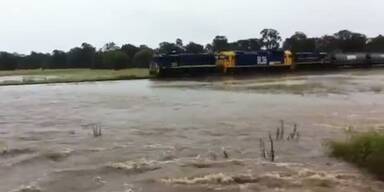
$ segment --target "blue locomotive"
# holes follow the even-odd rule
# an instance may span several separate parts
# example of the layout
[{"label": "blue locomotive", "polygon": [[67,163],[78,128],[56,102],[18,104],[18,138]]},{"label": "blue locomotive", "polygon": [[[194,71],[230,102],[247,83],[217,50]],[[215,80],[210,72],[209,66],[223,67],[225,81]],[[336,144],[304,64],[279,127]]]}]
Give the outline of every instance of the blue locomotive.
[{"label": "blue locomotive", "polygon": [[178,72],[189,72],[195,69],[201,69],[208,68],[212,69],[217,67],[215,65],[216,59],[214,54],[169,54],[171,55],[155,56],[149,67],[150,74],[160,76],[160,75]]}]

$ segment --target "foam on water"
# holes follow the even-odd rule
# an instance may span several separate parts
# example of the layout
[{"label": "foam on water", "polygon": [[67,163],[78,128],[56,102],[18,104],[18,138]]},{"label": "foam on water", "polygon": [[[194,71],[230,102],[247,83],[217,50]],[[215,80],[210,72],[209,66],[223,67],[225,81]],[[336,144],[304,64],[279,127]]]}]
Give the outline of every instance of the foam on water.
[{"label": "foam on water", "polygon": [[131,161],[112,163],[110,163],[105,167],[115,169],[122,170],[126,172],[135,172],[133,173],[145,172],[154,170],[162,168],[155,162],[157,161],[149,161],[145,159],[141,159],[143,160],[135,161]]}]

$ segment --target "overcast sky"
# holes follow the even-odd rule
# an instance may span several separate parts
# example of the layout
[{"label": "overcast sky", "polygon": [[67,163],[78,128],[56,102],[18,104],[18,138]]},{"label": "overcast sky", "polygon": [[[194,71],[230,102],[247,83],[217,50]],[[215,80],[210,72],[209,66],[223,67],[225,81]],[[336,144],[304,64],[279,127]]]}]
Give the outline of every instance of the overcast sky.
[{"label": "overcast sky", "polygon": [[348,29],[374,36],[384,32],[384,0],[243,0],[0,0],[0,50],[13,52],[28,53],[33,50],[43,52],[50,52],[54,49],[67,50],[84,42],[88,42],[99,48],[104,44],[112,41],[120,45],[125,43],[142,44],[155,47],[162,41],[173,41],[177,38],[183,39],[185,43],[192,41],[204,44],[211,42],[215,35],[226,35],[230,41],[254,37],[259,37],[259,32],[264,28],[276,28],[284,38],[291,35],[296,31],[302,31],[311,36],[319,36],[325,34],[332,34],[340,29]]}]

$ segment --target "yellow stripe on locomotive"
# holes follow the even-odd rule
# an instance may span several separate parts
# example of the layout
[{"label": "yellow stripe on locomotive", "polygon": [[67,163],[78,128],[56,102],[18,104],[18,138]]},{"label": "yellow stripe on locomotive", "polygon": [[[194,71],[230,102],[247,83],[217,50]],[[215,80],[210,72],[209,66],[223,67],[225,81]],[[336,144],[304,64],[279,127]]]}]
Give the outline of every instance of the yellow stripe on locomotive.
[{"label": "yellow stripe on locomotive", "polygon": [[233,51],[223,51],[219,53],[218,53],[216,57],[216,65],[221,71],[225,73],[226,72],[231,68],[235,68],[236,64],[236,53]]},{"label": "yellow stripe on locomotive", "polygon": [[219,52],[216,56],[216,64],[219,69],[224,73],[228,71],[229,69],[247,67],[266,67],[270,66],[279,67],[279,66],[284,67],[290,66],[294,69],[294,61],[292,52],[287,50],[288,51],[277,51],[273,52],[263,51],[256,52],[230,51],[225,51]]}]

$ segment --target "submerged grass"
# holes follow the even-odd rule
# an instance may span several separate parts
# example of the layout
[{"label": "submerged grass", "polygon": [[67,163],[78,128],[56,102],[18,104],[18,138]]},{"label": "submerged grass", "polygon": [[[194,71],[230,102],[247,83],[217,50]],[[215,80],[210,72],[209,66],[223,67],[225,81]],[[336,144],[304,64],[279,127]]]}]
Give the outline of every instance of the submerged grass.
[{"label": "submerged grass", "polygon": [[379,179],[384,180],[384,133],[380,132],[369,132],[365,133],[353,133],[349,139],[345,141],[332,141],[328,143],[331,151],[330,151],[332,156],[347,161],[367,170],[377,176]]},{"label": "submerged grass", "polygon": [[0,77],[10,77],[15,76],[19,76],[21,80],[10,80],[0,81],[0,85],[13,85],[34,84],[57,83],[83,82],[90,81],[98,81],[117,80],[140,79],[149,78],[148,69],[132,68],[134,69],[114,70],[103,70],[81,69],[55,69],[43,70],[39,69],[33,70],[24,70],[4,71],[0,71]]}]

